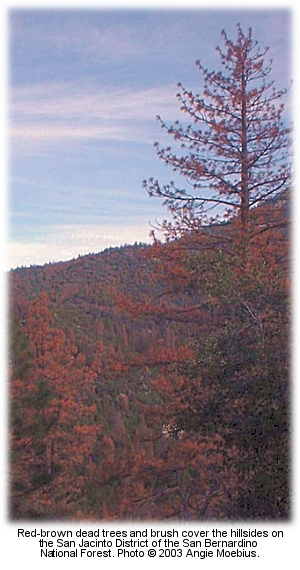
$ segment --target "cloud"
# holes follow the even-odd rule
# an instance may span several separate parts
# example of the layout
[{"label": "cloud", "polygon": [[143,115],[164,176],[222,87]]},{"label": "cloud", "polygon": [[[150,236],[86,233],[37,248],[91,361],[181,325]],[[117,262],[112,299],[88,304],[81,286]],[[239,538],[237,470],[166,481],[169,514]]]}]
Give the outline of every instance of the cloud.
[{"label": "cloud", "polygon": [[49,119],[53,121],[64,120],[79,120],[87,122],[92,119],[100,120],[153,120],[159,111],[169,114],[167,118],[173,117],[174,109],[179,109],[174,92],[174,85],[159,86],[146,89],[140,89],[132,90],[125,86],[121,89],[96,85],[92,87],[79,82],[70,83],[47,83],[25,87],[17,87],[11,90],[11,98],[10,115],[13,120],[42,120]]},{"label": "cloud", "polygon": [[30,20],[26,14],[15,11],[11,18],[11,30],[17,41],[22,40],[25,45],[37,47],[42,43],[55,54],[60,52],[76,54],[82,58],[93,57],[95,61],[122,59],[135,56],[139,54],[142,46],[141,35],[136,33],[136,27],[131,25],[129,21],[126,25],[126,18],[120,23],[118,16],[112,13],[106,18],[104,12],[95,12],[83,11],[80,16],[76,11],[71,12],[61,11],[57,13],[52,13],[48,19],[34,15]]},{"label": "cloud", "polygon": [[81,225],[77,226],[73,225],[65,225],[61,226],[52,226],[47,233],[37,241],[19,242],[21,241],[12,241],[8,243],[7,270],[21,266],[38,265],[56,261],[65,261],[89,253],[96,253],[110,247],[114,247],[122,245],[126,243],[131,244],[138,242],[149,243],[151,240],[149,236],[150,229],[147,225],[115,226],[103,226],[105,227]]},{"label": "cloud", "polygon": [[[132,62],[137,63],[146,58],[154,58],[157,63],[164,59],[174,58],[177,62],[182,55],[182,44],[189,48],[199,36],[199,27],[196,22],[198,13],[172,11],[144,11],[139,14],[126,10],[100,10],[94,11],[84,10],[80,12],[76,11],[65,11],[53,12],[47,17],[34,13],[29,18],[28,13],[15,10],[12,14],[10,21],[12,37],[16,46],[22,45],[23,50],[27,49],[30,53],[39,49],[42,44],[45,55],[51,53],[53,58],[61,58],[67,55],[69,60],[75,58],[77,62],[98,65],[105,63],[115,64]],[[201,20],[205,17],[203,13]]]},{"label": "cloud", "polygon": [[[47,83],[28,87],[21,87],[13,89],[11,94],[10,115],[10,136],[14,143],[20,143],[24,140],[33,144],[37,141],[47,143],[55,141],[89,139],[140,142],[153,143],[153,128],[157,112],[161,113],[166,119],[176,116],[178,107],[173,88],[166,86],[132,91],[128,89],[115,89],[109,92],[102,87],[90,86],[62,82],[58,84]],[[145,122],[149,123],[146,129]]]},{"label": "cloud", "polygon": [[89,56],[94,55],[98,60],[105,59],[122,59],[134,56],[139,53],[140,47],[136,35],[131,27],[124,25],[116,25],[103,28],[90,24],[84,24],[81,20],[70,19],[62,23],[62,28],[58,34],[53,28],[48,28],[48,32],[45,39],[53,48],[67,50]]},{"label": "cloud", "polygon": [[93,126],[89,127],[85,126],[80,126],[76,127],[69,125],[51,126],[53,125],[24,124],[11,129],[10,133],[13,138],[34,140],[61,139],[92,139],[115,140],[137,140],[138,135],[133,133],[132,130],[126,134],[126,130],[115,125],[107,126]]}]

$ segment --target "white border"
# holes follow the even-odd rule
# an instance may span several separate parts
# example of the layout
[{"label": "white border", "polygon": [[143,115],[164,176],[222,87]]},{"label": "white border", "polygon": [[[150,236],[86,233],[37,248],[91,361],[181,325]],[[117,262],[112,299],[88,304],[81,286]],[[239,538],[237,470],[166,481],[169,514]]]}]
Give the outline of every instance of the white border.
[{"label": "white border", "polygon": [[[57,0],[50,2],[1,2],[1,23],[0,34],[2,42],[1,51],[1,96],[2,169],[3,183],[2,188],[6,188],[7,173],[6,136],[7,107],[6,103],[7,89],[7,36],[6,23],[8,10],[15,8],[50,8],[57,9],[70,8],[77,9],[100,8],[121,9],[133,8],[162,9],[269,9],[290,8],[293,12],[293,64],[295,93],[297,93],[298,82],[296,62],[299,48],[298,6],[295,2],[261,1],[226,2],[221,0],[176,2],[165,1],[132,2],[111,0],[110,2],[88,2],[83,5],[78,2],[61,2]],[[299,225],[298,221],[299,201],[295,190],[293,205],[293,343],[293,405],[294,433],[293,437],[294,455],[293,473],[294,477],[293,486],[295,493],[295,506],[291,523],[281,524],[247,524],[235,525],[236,527],[251,528],[283,529],[285,536],[277,545],[266,542],[266,547],[260,550],[261,558],[220,560],[222,567],[229,568],[236,563],[236,568],[248,568],[252,562],[256,569],[264,568],[268,566],[276,570],[287,564],[292,570],[297,568],[299,563],[298,548],[298,526],[300,526],[297,487],[299,480],[298,433],[299,423],[297,419],[298,403],[297,374],[299,367],[296,344],[298,339],[299,306],[297,290],[298,276],[298,254],[297,249]],[[5,381],[1,385],[3,389],[1,401],[1,415],[3,427],[3,436],[1,450],[1,483],[2,501],[0,535],[2,540],[1,559],[9,567],[16,565],[35,570],[50,564],[49,559],[40,560],[34,539],[16,539],[16,529],[23,527],[27,529],[38,527],[49,528],[53,525],[43,524],[37,525],[8,523],[6,519],[6,449],[3,443],[6,439],[7,411]],[[117,563],[128,569],[141,564],[142,559],[101,559],[86,561],[87,568],[111,567]],[[7,231],[6,206],[6,192],[2,190],[0,209],[2,215],[0,232],[1,246],[0,263],[5,267],[5,248]],[[189,563],[196,565],[203,564],[212,568],[218,565],[217,559],[201,561],[197,559],[192,560],[183,558],[169,560],[173,567],[181,568],[182,564]],[[54,563],[62,568],[82,568],[82,559],[55,559]],[[298,126],[297,96],[294,94],[295,132],[295,167],[298,163]],[[6,328],[2,326],[1,335],[3,379],[6,375]],[[5,323],[6,305],[6,285],[2,278],[1,285],[1,323]],[[126,525],[126,528],[162,528],[164,525],[142,524],[140,525]],[[164,566],[170,562],[165,559],[154,559],[155,566]],[[201,525],[202,528],[219,528],[224,525],[216,524]],[[99,522],[96,527],[107,528],[111,525]],[[73,525],[60,524],[58,528],[72,528]],[[298,186],[298,174],[296,169],[295,182],[296,190]],[[142,562],[147,564],[153,562],[145,557]],[[117,524],[117,528],[122,528],[122,524]]]}]

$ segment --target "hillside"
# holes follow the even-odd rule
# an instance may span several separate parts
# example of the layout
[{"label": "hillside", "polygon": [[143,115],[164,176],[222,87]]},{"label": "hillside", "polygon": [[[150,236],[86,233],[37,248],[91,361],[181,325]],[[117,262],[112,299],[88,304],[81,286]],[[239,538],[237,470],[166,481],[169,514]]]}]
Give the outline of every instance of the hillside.
[{"label": "hillside", "polygon": [[150,294],[159,285],[152,278],[154,261],[145,256],[147,246],[141,245],[112,248],[100,253],[81,256],[74,260],[13,270],[9,275],[9,287],[12,311],[21,321],[26,320],[29,304],[43,292],[47,293],[57,326],[61,326],[67,334],[71,334],[77,345],[90,360],[96,344],[101,340],[107,345],[121,346],[130,343],[138,350],[146,334],[136,321],[126,318],[116,311],[113,299],[116,292],[126,292],[137,299],[143,294]]},{"label": "hillside", "polygon": [[288,317],[289,291],[288,276],[282,260],[288,255],[287,235],[276,222],[276,212],[272,218],[272,234],[267,233],[262,219],[247,248],[237,239],[235,223],[219,226],[218,230],[191,233],[167,244],[125,246],[63,262],[17,269],[9,273],[11,327],[10,334],[11,406],[11,517],[21,518],[138,520],[142,519],[209,520],[287,518],[289,511],[289,376]]}]

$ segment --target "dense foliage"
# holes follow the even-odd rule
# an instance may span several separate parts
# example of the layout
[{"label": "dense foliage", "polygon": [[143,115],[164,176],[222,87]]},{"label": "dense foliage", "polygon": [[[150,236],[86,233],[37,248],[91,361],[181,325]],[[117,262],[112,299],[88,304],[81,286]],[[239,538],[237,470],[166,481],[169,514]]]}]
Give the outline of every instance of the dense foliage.
[{"label": "dense foliage", "polygon": [[[168,127],[168,131],[189,152],[180,159],[167,148],[158,155],[191,182],[196,195],[151,181],[146,186],[150,193],[164,198],[174,217],[173,224],[164,224],[165,243],[156,239],[152,246],[137,245],[114,249],[65,262],[14,270],[9,274],[10,302],[10,466],[11,486],[10,509],[12,518],[143,520],[239,520],[287,519],[290,515],[290,488],[289,269],[289,236],[288,232],[290,175],[288,130],[281,122],[282,107],[274,104],[285,92],[276,92],[266,80],[270,71],[249,32],[245,35],[238,25],[237,43],[231,42],[224,33],[226,53],[219,52],[227,75],[211,73],[198,64],[205,77],[204,99],[184,89],[179,97],[184,109],[200,127]],[[222,219],[206,216],[212,204],[229,206]],[[210,186],[215,194],[200,194]]]},{"label": "dense foliage", "polygon": [[10,275],[11,305],[11,513],[14,518],[26,518],[191,519],[281,518],[289,515],[289,284],[285,258],[289,242],[280,235],[261,248],[253,247],[246,260],[239,250],[233,256],[222,251],[200,250],[199,237],[163,245],[128,247],[83,257],[71,262],[14,270]]}]

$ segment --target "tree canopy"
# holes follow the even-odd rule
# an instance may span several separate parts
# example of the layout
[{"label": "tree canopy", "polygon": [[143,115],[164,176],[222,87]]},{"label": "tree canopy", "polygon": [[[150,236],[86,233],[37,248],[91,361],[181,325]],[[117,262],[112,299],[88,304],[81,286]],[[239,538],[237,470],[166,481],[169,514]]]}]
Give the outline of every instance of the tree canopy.
[{"label": "tree canopy", "polygon": [[173,223],[163,225],[167,243],[158,240],[150,247],[126,247],[39,268],[20,269],[11,273],[11,410],[10,435],[11,517],[16,518],[51,518],[129,520],[279,520],[290,515],[289,398],[289,342],[290,284],[286,261],[289,251],[287,195],[291,185],[290,128],[284,124],[282,98],[286,90],[276,91],[269,77],[272,65],[264,62],[267,50],[260,50],[256,42],[238,26],[235,44],[222,32],[226,51],[217,48],[224,71],[212,73],[197,62],[204,79],[202,96],[193,94],[180,85],[179,99],[183,111],[193,123],[168,126],[160,119],[161,126],[181,144],[182,157],[157,145],[158,156],[182,175],[191,189],[182,191],[173,184],[161,186],[154,179],[144,184],[150,194],[163,198],[173,217]]}]

